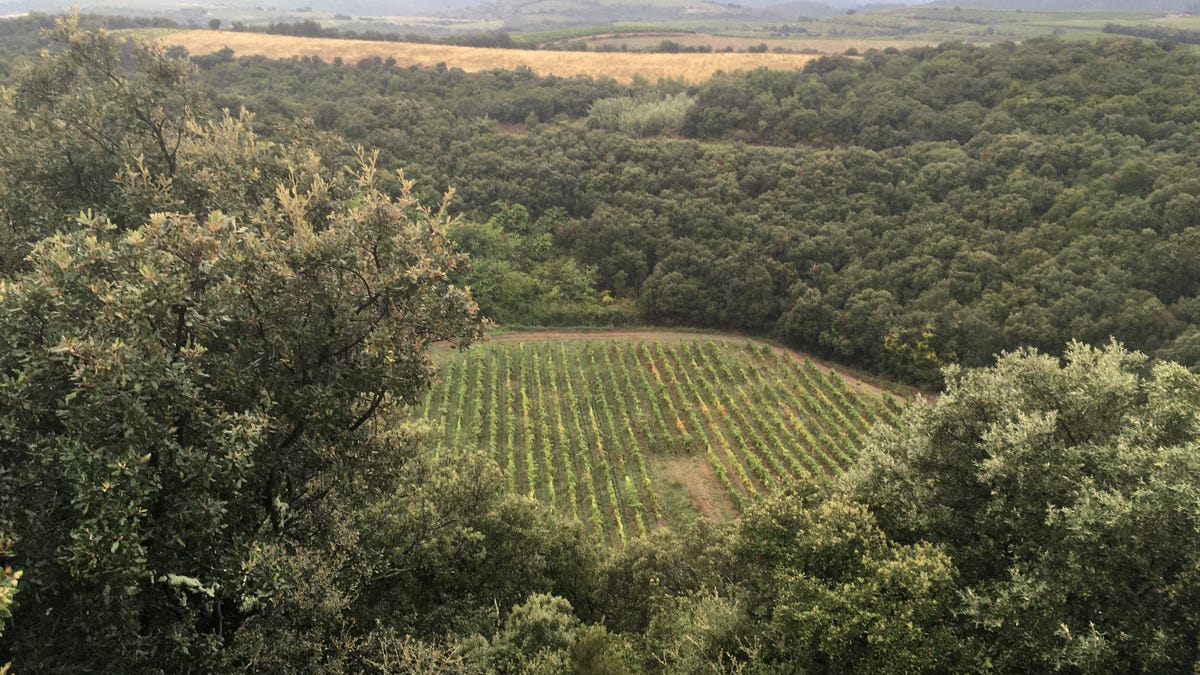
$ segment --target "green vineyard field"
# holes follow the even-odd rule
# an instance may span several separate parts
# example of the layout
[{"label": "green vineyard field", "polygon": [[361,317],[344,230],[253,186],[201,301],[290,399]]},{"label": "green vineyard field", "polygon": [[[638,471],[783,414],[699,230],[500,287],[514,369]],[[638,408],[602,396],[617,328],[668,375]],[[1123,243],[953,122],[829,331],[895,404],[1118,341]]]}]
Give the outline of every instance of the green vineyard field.
[{"label": "green vineyard field", "polygon": [[664,478],[657,469],[665,458],[693,458],[698,469],[717,483],[735,512],[774,490],[796,480],[826,480],[846,470],[855,459],[867,430],[876,422],[892,420],[902,406],[895,398],[846,381],[840,374],[762,345],[702,339],[686,340],[571,339],[483,344],[447,359],[425,401],[412,412],[436,425],[439,453],[479,450],[493,457],[503,471],[511,491],[532,496],[584,522],[595,538],[619,544],[670,522],[676,514],[664,502]]}]

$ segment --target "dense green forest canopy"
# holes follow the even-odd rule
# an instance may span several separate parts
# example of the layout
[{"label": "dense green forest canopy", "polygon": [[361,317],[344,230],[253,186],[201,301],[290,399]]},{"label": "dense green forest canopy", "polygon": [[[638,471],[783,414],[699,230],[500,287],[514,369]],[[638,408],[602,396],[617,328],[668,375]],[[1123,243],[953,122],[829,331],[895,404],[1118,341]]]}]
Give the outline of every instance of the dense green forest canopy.
[{"label": "dense green forest canopy", "polygon": [[[70,19],[55,28],[53,50],[13,72],[0,97],[0,515],[0,658],[22,672],[474,672],[529,673],[1195,671],[1200,639],[1200,375],[1106,339],[1108,335],[1195,366],[1195,216],[1196,56],[1160,45],[1124,40],[931,49],[820,60],[803,73],[735,73],[697,87],[538,79],[527,72],[485,74],[297,61],[201,59],[202,76],[158,48],[83,31]],[[644,320],[744,328],[946,387],[869,434],[857,467],[825,486],[803,481],[755,501],[737,522],[653,530],[616,550],[593,545],[578,524],[508,492],[495,462],[475,454],[430,453],[423,434],[395,414],[428,387],[430,344],[466,345],[481,335],[480,310],[511,321]],[[635,115],[590,121],[598,100],[615,99],[640,115],[679,95],[693,99],[656,138],[640,138]],[[936,370],[952,359],[989,368]],[[480,308],[455,281],[478,287]]]},{"label": "dense green forest canopy", "polygon": [[[342,139],[380,149],[382,166],[402,166],[426,197],[456,187],[455,207],[475,222],[502,218],[461,238],[478,265],[470,280],[487,314],[508,323],[605,323],[623,320],[719,327],[771,334],[791,345],[923,383],[935,383],[942,364],[984,365],[999,351],[1032,345],[1054,353],[1071,339],[1100,343],[1113,336],[1151,355],[1200,364],[1197,282],[1200,167],[1192,150],[1200,121],[1200,58],[1186,49],[1119,37],[1088,43],[1043,38],[983,48],[964,44],[821,58],[800,72],[760,71],[722,75],[703,85],[619,85],[615,82],[536,77],[527,71],[470,75],[452,70],[403,68],[372,60],[350,65],[213,56],[196,57],[220,107],[253,109],[258,128],[270,136],[300,116]],[[569,313],[557,301],[539,302],[557,286],[577,302]],[[509,249],[535,252],[513,262]],[[544,243],[531,248],[519,242],[532,236]]]}]

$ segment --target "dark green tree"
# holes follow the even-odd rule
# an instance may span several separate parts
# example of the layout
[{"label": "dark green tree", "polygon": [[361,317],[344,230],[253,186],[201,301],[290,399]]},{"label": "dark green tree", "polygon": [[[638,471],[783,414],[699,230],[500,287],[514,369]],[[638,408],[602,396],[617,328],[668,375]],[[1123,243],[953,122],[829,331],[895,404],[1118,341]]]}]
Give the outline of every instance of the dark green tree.
[{"label": "dark green tree", "polygon": [[1095,349],[1074,342],[1062,360],[1030,351],[1002,355],[994,369],[949,373],[946,393],[934,402],[914,404],[896,428],[880,434],[865,453],[849,484],[849,495],[869,506],[883,533],[901,545],[935,544],[953,561],[962,603],[957,620],[959,636],[979,646],[992,666],[1003,671],[1049,670],[1190,672],[1196,662],[1200,623],[1200,541],[1194,534],[1200,526],[1200,418],[1200,378],[1175,364],[1146,365],[1146,359],[1115,344]]},{"label": "dark green tree", "polygon": [[189,63],[167,58],[163,50],[149,44],[119,41],[105,31],[87,32],[79,29],[77,15],[58,19],[49,35],[57,48],[19,73],[11,88],[3,89],[0,119],[0,217],[4,222],[4,248],[8,268],[28,250],[28,244],[58,230],[84,210],[104,213],[120,226],[138,224],[149,212],[144,203],[131,211],[129,183],[135,175],[145,191],[167,191],[179,170],[179,148],[198,120],[203,101],[197,85],[188,81]]},{"label": "dark green tree", "polygon": [[620,639],[600,627],[581,624],[568,601],[554,595],[534,594],[524,603],[514,608],[490,646],[487,662],[490,671],[505,674],[528,673],[532,674],[611,675],[624,675],[631,672],[626,665],[628,651]]},{"label": "dark green tree", "polygon": [[[355,562],[348,517],[398,489],[397,470],[415,451],[404,429],[385,422],[390,407],[414,400],[432,375],[426,349],[438,341],[463,347],[481,334],[476,306],[446,279],[462,259],[446,238],[447,216],[419,205],[406,186],[396,197],[379,190],[373,160],[363,156],[353,170],[326,171],[312,150],[285,151],[255,138],[245,118],[228,118],[206,126],[192,116],[184,66],[141,44],[126,48],[106,34],[82,34],[67,20],[57,27],[66,45],[31,71],[25,84],[44,79],[49,96],[34,106],[20,93],[6,92],[2,116],[28,132],[27,158],[5,146],[4,192],[3,216],[31,252],[0,284],[0,527],[16,540],[3,561],[24,570],[29,588],[0,644],[18,668],[87,672],[230,668],[227,648],[292,598],[309,598],[311,608],[331,608],[367,569]],[[217,207],[228,196],[230,212]]]},{"label": "dark green tree", "polygon": [[751,661],[789,672],[946,672],[971,668],[972,655],[951,626],[958,603],[954,565],[943,549],[928,543],[904,544],[888,538],[866,506],[843,495],[830,495],[803,488],[800,493],[782,495],[745,514],[733,543],[739,561],[745,567],[742,600],[747,612],[745,644],[759,644],[757,652],[747,654]]}]

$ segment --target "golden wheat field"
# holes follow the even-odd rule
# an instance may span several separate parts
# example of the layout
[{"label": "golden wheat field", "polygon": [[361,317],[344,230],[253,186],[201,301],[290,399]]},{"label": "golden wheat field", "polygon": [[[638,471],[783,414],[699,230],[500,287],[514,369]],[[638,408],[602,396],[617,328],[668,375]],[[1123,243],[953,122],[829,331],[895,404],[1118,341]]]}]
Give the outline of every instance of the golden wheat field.
[{"label": "golden wheat field", "polygon": [[716,53],[702,54],[605,53],[475,48],[443,45],[297,37],[207,30],[192,30],[165,34],[159,38],[165,45],[185,47],[192,55],[213,53],[229,46],[238,56],[259,55],[274,58],[315,55],[328,62],[339,57],[349,64],[368,57],[394,58],[398,64],[432,66],[440,63],[469,72],[527,67],[539,75],[607,77],[627,83],[640,75],[653,83],[661,78],[680,78],[689,83],[703,82],[719,71],[747,70],[762,67],[777,69],[798,69],[818,55],[786,54]]}]

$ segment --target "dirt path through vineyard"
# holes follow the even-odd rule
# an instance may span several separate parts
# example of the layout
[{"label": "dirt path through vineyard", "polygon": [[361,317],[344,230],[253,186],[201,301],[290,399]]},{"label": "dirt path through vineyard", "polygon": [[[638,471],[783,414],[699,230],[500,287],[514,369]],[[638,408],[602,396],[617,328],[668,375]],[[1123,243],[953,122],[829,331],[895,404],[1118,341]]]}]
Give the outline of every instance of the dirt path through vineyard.
[{"label": "dirt path through vineyard", "polygon": [[[804,353],[738,334],[680,330],[646,329],[577,330],[549,329],[545,330],[498,330],[489,333],[483,343],[506,344],[592,340],[661,342],[674,345],[695,340],[718,342],[735,346],[751,345],[768,347],[780,355],[801,362],[810,358],[814,365],[824,372],[835,370],[850,388],[876,395],[889,395],[902,399],[904,395],[884,388],[849,373],[840,367],[820,362]],[[659,479],[674,486],[680,499],[686,499],[697,512],[714,520],[723,521],[736,518],[738,510],[704,453],[686,454],[668,453],[650,457],[650,472]],[[449,358],[450,350],[443,347],[434,350],[435,362]]]},{"label": "dirt path through vineyard", "polygon": [[736,507],[718,480],[706,457],[701,455],[685,455],[654,459],[652,469],[654,473],[679,486],[686,492],[696,510],[712,520],[721,521],[733,519],[737,514]]}]

